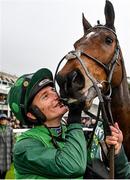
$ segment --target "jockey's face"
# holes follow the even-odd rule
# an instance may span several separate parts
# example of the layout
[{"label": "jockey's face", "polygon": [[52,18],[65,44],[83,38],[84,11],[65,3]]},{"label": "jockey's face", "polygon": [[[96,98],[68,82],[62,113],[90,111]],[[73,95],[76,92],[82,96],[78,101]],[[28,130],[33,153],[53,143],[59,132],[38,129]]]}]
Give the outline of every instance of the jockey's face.
[{"label": "jockey's face", "polygon": [[58,93],[56,93],[54,88],[50,86],[48,86],[44,88],[37,93],[33,100],[32,104],[37,106],[46,117],[48,119],[45,121],[50,121],[54,119],[61,119],[62,116],[67,112],[68,108],[61,103],[57,94]]}]

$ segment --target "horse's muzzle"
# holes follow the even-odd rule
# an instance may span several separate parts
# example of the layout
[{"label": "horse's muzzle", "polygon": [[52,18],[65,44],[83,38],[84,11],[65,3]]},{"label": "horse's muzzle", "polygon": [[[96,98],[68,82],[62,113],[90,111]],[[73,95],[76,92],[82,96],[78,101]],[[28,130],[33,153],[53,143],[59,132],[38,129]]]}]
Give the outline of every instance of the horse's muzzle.
[{"label": "horse's muzzle", "polygon": [[73,71],[65,75],[64,76],[59,73],[57,74],[56,79],[58,84],[60,88],[60,92],[61,98],[73,98],[77,99],[82,95],[80,94],[79,93],[79,92],[83,87],[84,89],[85,81],[84,77],[79,70],[74,70],[76,71]]},{"label": "horse's muzzle", "polygon": [[[57,74],[56,79],[58,84],[60,88],[60,95],[62,100],[64,104],[68,104],[75,103],[77,101],[81,101],[85,102],[86,109],[89,109],[93,100],[97,95],[95,88],[92,86],[88,88],[89,89],[85,91],[85,81],[84,77],[79,70],[75,70],[65,75],[64,76],[59,73]],[[82,91],[84,88],[84,92]]]}]

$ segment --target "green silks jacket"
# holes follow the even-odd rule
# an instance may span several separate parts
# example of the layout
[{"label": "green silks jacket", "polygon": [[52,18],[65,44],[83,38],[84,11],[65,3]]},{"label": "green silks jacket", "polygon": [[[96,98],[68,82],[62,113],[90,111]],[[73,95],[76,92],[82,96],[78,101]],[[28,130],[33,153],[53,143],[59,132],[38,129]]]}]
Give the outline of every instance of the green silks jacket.
[{"label": "green silks jacket", "polygon": [[[14,147],[14,164],[16,176],[16,179],[49,179],[53,178],[57,179],[82,178],[86,168],[87,161],[86,142],[82,128],[81,124],[75,123],[68,126],[62,126],[62,138],[58,139],[58,135],[55,129],[51,128],[49,133],[47,128],[43,126],[37,126],[23,133],[18,139]],[[55,148],[52,142],[52,136],[53,136],[59,147]]]}]

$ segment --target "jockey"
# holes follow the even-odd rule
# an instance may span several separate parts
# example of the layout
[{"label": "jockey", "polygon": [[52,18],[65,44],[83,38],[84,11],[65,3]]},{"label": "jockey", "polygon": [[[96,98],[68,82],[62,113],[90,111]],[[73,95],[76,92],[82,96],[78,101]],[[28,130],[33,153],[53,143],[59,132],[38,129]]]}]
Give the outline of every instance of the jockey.
[{"label": "jockey", "polygon": [[[87,165],[87,142],[85,138],[81,122],[81,113],[84,107],[84,103],[73,104],[68,107],[61,102],[59,97],[55,91],[53,81],[53,77],[50,69],[43,68],[31,74],[26,74],[20,77],[11,89],[8,96],[9,104],[12,111],[18,120],[27,125],[32,126],[32,128],[21,134],[18,138],[16,143],[14,147],[14,163],[16,178],[21,179],[59,179],[64,178],[68,179],[77,178],[83,178]],[[106,142],[108,145],[115,144],[115,162],[117,174],[118,178],[128,177],[128,171],[130,175],[130,168],[128,167],[128,163],[122,147],[122,133],[117,132],[117,124],[115,127],[111,127],[112,132],[112,136],[107,137]],[[62,116],[69,110],[67,124],[68,125],[62,124]]]}]

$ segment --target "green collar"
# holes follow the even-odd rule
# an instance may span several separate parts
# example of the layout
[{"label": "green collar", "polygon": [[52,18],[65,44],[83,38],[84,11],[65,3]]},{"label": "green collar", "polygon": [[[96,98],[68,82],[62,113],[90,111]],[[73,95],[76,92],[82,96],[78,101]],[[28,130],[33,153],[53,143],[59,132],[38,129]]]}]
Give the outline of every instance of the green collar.
[{"label": "green collar", "polygon": [[48,128],[42,125],[43,126],[36,126],[33,128],[23,133],[19,136],[17,137],[17,141],[19,141],[23,139],[29,138],[33,138],[38,140],[42,142],[42,143],[47,145],[48,146],[52,145],[53,147],[54,143],[53,141],[52,143],[52,140],[60,142],[61,141],[63,142],[65,139],[65,133],[67,130],[66,126],[62,125],[61,124],[62,132],[62,133],[60,137],[59,136],[58,131],[57,133],[57,128]]}]

